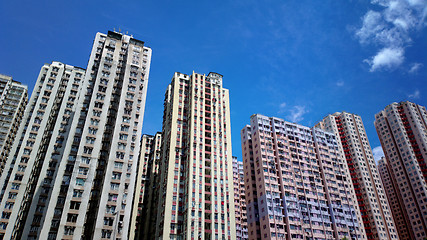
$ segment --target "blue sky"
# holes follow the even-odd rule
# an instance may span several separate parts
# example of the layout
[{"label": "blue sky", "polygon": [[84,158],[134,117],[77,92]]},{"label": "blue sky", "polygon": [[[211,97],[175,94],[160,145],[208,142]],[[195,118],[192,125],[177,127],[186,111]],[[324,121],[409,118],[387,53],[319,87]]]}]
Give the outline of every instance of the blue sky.
[{"label": "blue sky", "polygon": [[255,112],[311,126],[330,113],[345,111],[361,115],[372,147],[377,148],[380,144],[373,124],[374,115],[390,103],[409,100],[425,106],[427,97],[427,0],[372,0],[276,1],[272,0],[260,1],[108,1],[1,1],[0,73],[13,76],[15,80],[23,82],[32,89],[41,66],[52,61],[58,61],[85,68],[95,33],[119,28],[146,43],[153,51],[143,132],[151,134],[161,130],[163,98],[165,90],[175,71],[191,74],[193,70],[199,73],[217,72],[224,75],[223,86],[230,89],[233,153],[241,159],[240,131]]}]

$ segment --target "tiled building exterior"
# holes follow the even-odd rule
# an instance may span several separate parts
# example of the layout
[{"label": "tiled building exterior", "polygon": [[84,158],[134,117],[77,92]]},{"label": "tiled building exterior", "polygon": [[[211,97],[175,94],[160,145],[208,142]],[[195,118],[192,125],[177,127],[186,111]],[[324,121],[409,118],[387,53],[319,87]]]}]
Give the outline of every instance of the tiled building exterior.
[{"label": "tiled building exterior", "polygon": [[[393,103],[385,107],[385,109],[375,115],[375,125],[386,159],[385,163],[388,176],[381,174],[384,185],[389,187],[386,191],[390,201],[393,214],[398,225],[398,229],[405,229],[401,222],[402,211],[405,219],[410,227],[409,234],[402,235],[403,240],[408,236],[412,239],[423,239],[427,237],[427,152],[427,113],[425,107],[408,101],[405,102]],[[386,173],[384,165],[382,173]]]},{"label": "tiled building exterior", "polygon": [[234,192],[235,213],[236,223],[236,239],[239,240],[248,239],[247,223],[246,204],[245,190],[244,179],[243,162],[237,160],[237,157],[233,157],[233,170]]},{"label": "tiled building exterior", "polygon": [[407,216],[404,211],[404,206],[400,204],[401,199],[399,199],[399,191],[397,187],[397,184],[390,174],[389,166],[387,164],[385,157],[382,157],[378,162],[378,170],[380,174],[385,191],[387,195],[388,200],[390,207],[392,210],[393,217],[399,236],[400,240],[410,240],[415,238],[411,229],[410,222]]},{"label": "tiled building exterior", "polygon": [[377,170],[372,152],[361,117],[354,114],[343,112],[338,112],[327,116],[315,126],[334,133],[339,144],[339,148],[344,152],[346,162],[350,171],[351,178],[354,188],[368,239],[398,239],[398,234],[395,228],[391,211],[388,203],[386,194],[384,190]]},{"label": "tiled building exterior", "polygon": [[71,117],[74,113],[76,99],[81,95],[85,70],[58,62],[52,62],[52,64],[46,64],[42,67],[18,131],[17,137],[10,152],[6,167],[10,174],[3,174],[0,180],[0,185],[3,190],[1,197],[0,211],[2,215],[0,221],[0,234],[2,239],[19,239],[23,238],[32,239],[37,237],[46,212],[46,204],[48,197],[52,193],[51,189],[54,185],[54,179],[58,163],[62,157],[65,146],[64,142],[69,136],[69,131],[71,124]]},{"label": "tiled building exterior", "polygon": [[236,239],[233,187],[233,178],[230,121],[229,94],[228,90],[222,87],[222,78],[221,74],[211,73],[204,75],[195,73],[188,75],[176,72],[165,94],[162,136],[162,149],[159,174],[159,188],[156,230],[156,239]]},{"label": "tiled building exterior", "polygon": [[3,217],[0,221],[3,228],[4,239],[109,239],[128,239],[130,220],[131,211],[137,171],[137,159],[140,146],[139,141],[141,133],[151,55],[151,49],[145,47],[143,42],[113,31],[107,34],[97,33],[95,38],[86,73],[81,69],[55,62],[42,68],[27,110],[33,114],[25,114],[20,130],[24,135],[21,148],[15,140],[13,161],[21,163],[14,165],[9,181],[2,176],[0,183],[6,189],[0,207]]},{"label": "tiled building exterior", "polygon": [[2,173],[8,156],[10,151],[24,113],[25,108],[27,104],[28,100],[27,86],[24,85],[19,82],[13,80],[12,77],[0,74],[0,176]]},{"label": "tiled building exterior", "polygon": [[364,229],[360,212],[352,185],[348,168],[341,150],[334,134],[315,128],[310,128],[285,121],[279,118],[265,116],[257,114],[251,116],[251,124],[242,129],[241,133],[246,192],[249,239],[342,239],[346,237],[350,239],[366,239],[366,234]]},{"label": "tiled building exterior", "polygon": [[144,134],[141,140],[141,148],[139,157],[138,168],[137,182],[135,186],[135,192],[133,205],[130,235],[129,239],[154,239],[155,233],[155,227],[150,226],[156,221],[157,192],[158,178],[157,178],[161,149],[161,133],[157,133],[153,136]]}]

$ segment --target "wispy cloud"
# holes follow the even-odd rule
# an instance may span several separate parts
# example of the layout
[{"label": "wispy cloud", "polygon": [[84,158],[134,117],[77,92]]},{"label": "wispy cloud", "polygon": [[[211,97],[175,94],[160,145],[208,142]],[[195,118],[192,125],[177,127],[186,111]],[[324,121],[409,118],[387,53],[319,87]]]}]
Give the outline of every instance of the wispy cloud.
[{"label": "wispy cloud", "polygon": [[304,119],[303,115],[307,113],[308,113],[308,111],[305,106],[295,106],[289,110],[290,114],[288,115],[288,119],[292,122],[298,122],[303,120]]},{"label": "wispy cloud", "polygon": [[355,33],[361,44],[371,44],[381,48],[375,56],[364,60],[371,66],[370,71],[376,71],[381,69],[390,70],[400,66],[404,61],[405,48],[412,42],[411,33],[418,31],[426,26],[427,5],[427,1],[423,0],[372,0],[371,4],[378,6],[383,9],[379,11],[370,10],[362,17],[362,26]]},{"label": "wispy cloud", "polygon": [[417,72],[423,65],[422,63],[413,63],[409,71],[408,72],[412,74]]},{"label": "wispy cloud", "polygon": [[345,81],[340,80],[336,82],[336,86],[341,87],[343,87],[345,83],[343,82]]},{"label": "wispy cloud", "polygon": [[419,90],[415,90],[413,93],[409,94],[408,93],[408,98],[416,99],[420,98],[420,91]]},{"label": "wispy cloud", "polygon": [[374,159],[377,163],[384,155],[384,154],[383,150],[381,146],[376,146],[378,147],[373,148],[372,152],[373,152]]},{"label": "wispy cloud", "polygon": [[286,106],[287,106],[286,102],[282,102],[279,106],[279,109],[278,113],[282,113],[286,111]]}]

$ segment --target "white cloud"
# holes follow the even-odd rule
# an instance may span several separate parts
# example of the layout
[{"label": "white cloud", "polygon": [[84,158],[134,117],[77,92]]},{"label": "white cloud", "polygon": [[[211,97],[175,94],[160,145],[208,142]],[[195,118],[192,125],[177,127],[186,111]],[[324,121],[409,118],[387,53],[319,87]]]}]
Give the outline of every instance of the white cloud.
[{"label": "white cloud", "polygon": [[376,147],[372,150],[374,158],[374,159],[377,163],[381,158],[382,156],[383,158],[384,154],[383,150],[381,146],[378,146]]},{"label": "white cloud", "polygon": [[364,61],[368,63],[371,66],[370,71],[372,72],[381,69],[392,69],[400,65],[404,60],[404,50],[401,48],[384,48],[379,51],[375,56],[370,59],[365,59]]},{"label": "white cloud", "polygon": [[278,113],[282,113],[285,112],[287,104],[285,103],[287,102],[283,102],[279,105],[279,109]]},{"label": "white cloud", "polygon": [[377,11],[370,10],[362,17],[362,26],[355,33],[361,44],[370,44],[383,48],[375,56],[371,57],[371,60],[365,61],[371,65],[371,71],[381,70],[384,66],[389,70],[402,64],[404,60],[404,50],[412,41],[410,34],[420,30],[427,25],[426,19],[427,13],[427,1],[423,0],[372,0],[371,4],[380,6],[383,10]]},{"label": "white cloud", "polygon": [[298,122],[303,120],[304,119],[303,116],[304,114],[308,113],[305,106],[295,106],[291,109],[290,110],[290,115],[288,117],[291,122]]},{"label": "white cloud", "polygon": [[357,31],[356,34],[359,38],[361,43],[369,43],[377,34],[378,33],[384,30],[385,26],[382,22],[382,18],[381,13],[370,10],[370,11],[367,12],[363,18],[363,24],[362,28]]},{"label": "white cloud", "polygon": [[421,63],[413,63],[409,71],[407,72],[411,73],[415,73],[424,65]]},{"label": "white cloud", "polygon": [[336,86],[340,87],[344,86],[344,81],[341,80],[336,82]]},{"label": "white cloud", "polygon": [[420,91],[419,90],[415,90],[414,92],[408,95],[408,99],[409,98],[417,99],[420,98]]}]

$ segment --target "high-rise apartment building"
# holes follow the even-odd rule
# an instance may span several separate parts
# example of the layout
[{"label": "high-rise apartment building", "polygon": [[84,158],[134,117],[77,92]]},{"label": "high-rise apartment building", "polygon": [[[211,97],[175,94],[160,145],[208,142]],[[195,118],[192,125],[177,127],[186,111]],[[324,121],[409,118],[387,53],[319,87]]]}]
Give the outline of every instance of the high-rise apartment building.
[{"label": "high-rise apartment building", "polygon": [[246,206],[245,187],[244,183],[244,179],[243,162],[237,160],[237,157],[233,157],[233,170],[234,192],[235,213],[236,225],[236,239],[241,240],[248,239],[247,223]]},{"label": "high-rise apartment building", "polygon": [[235,239],[235,218],[233,188],[233,179],[231,141],[229,97],[229,91],[222,86],[222,75],[215,73],[204,75],[195,73],[188,75],[176,72],[165,93],[162,138],[162,149],[159,174],[159,189],[157,219],[156,239]]},{"label": "high-rise apartment building", "polygon": [[343,112],[338,112],[327,116],[319,123],[315,126],[325,130],[334,133],[338,143],[339,148],[343,151],[350,173],[363,221],[368,240],[369,239],[398,239],[398,234],[396,231],[391,211],[387,199],[386,195],[377,170],[372,152],[361,117],[354,114]]},{"label": "high-rise apartment building", "polygon": [[153,136],[144,134],[141,140],[141,145],[138,166],[137,182],[135,188],[131,224],[129,239],[154,239],[155,233],[155,227],[149,226],[156,221],[157,201],[157,177],[159,165],[161,149],[161,133],[157,133]]},{"label": "high-rise apartment building", "polygon": [[[85,70],[57,62],[46,64],[42,67],[29,102],[20,125],[17,136],[6,163],[7,174],[3,174],[0,179],[2,190],[0,209],[1,214],[0,225],[0,234],[2,239],[10,239],[33,238],[33,234],[42,221],[41,216],[45,208],[45,203],[53,185],[54,171],[49,172],[49,178],[39,178],[45,159],[51,158],[47,163],[52,162],[51,166],[56,166],[60,158],[64,140],[69,137],[70,120],[77,97],[78,99],[85,72]],[[31,204],[35,199],[40,200],[39,209],[30,213]],[[26,226],[25,222],[29,218],[33,218],[34,222]],[[39,180],[43,180],[43,184],[38,184]],[[24,229],[28,232],[23,233]]]},{"label": "high-rise apartment building", "polygon": [[21,121],[24,113],[25,108],[27,104],[28,100],[27,86],[23,85],[19,82],[13,80],[12,77],[0,74],[0,175],[2,174],[6,161],[10,151]]},{"label": "high-rise apartment building", "polygon": [[380,167],[381,178],[387,188],[387,195],[389,199],[393,215],[398,229],[407,229],[402,222],[402,214],[410,228],[408,234],[401,235],[403,239],[425,239],[427,235],[427,152],[426,148],[427,144],[427,112],[425,107],[406,101],[407,102],[393,103],[385,107],[385,109],[375,115],[375,126],[386,158]]},{"label": "high-rise apartment building", "polygon": [[344,239],[367,239],[356,197],[352,186],[350,174],[345,159],[334,134],[315,128],[311,128],[285,121],[279,118],[265,116],[258,114],[251,116],[250,124],[241,130],[242,150],[245,178],[248,227],[249,239]]},{"label": "high-rise apartment building", "polygon": [[387,164],[385,157],[382,157],[378,162],[378,170],[380,174],[387,196],[388,200],[392,213],[396,228],[398,232],[400,240],[410,240],[415,238],[411,229],[410,222],[407,215],[405,213],[403,207],[399,202],[398,190],[396,183],[390,174],[389,166]]},{"label": "high-rise apartment building", "polygon": [[6,179],[4,173],[0,181],[0,185],[5,188],[0,208],[0,233],[6,239],[128,239],[130,219],[132,204],[137,172],[137,159],[140,147],[139,141],[141,133],[151,55],[151,49],[144,46],[144,43],[129,36],[114,32],[108,34],[96,33],[86,72],[82,69],[55,62],[42,68],[19,130],[23,136],[22,141],[15,141],[6,169],[11,168],[10,179]]}]

